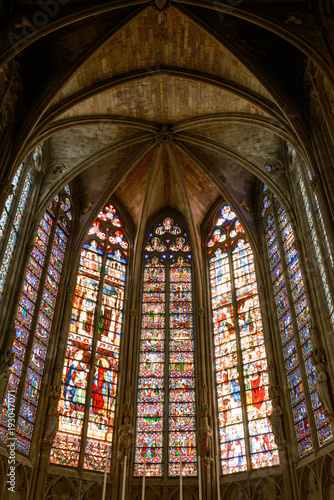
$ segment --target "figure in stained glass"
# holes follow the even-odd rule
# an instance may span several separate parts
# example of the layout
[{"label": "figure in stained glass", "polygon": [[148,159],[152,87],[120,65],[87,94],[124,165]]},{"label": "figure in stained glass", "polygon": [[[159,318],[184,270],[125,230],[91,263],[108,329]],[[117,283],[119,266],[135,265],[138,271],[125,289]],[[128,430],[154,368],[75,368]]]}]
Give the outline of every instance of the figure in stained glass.
[{"label": "figure in stained glass", "polygon": [[[50,457],[51,463],[76,466],[81,455],[85,469],[100,471],[104,470],[106,454],[112,444],[117,391],[119,360],[119,352],[127,261],[125,251],[128,246],[124,233],[121,229],[121,223],[114,207],[109,203],[98,215],[82,248],[67,346],[61,398],[59,402],[59,428]],[[83,441],[81,434],[85,424],[88,433]],[[95,359],[91,360],[93,343],[96,345]],[[84,422],[84,418],[87,413],[87,405],[89,405],[88,422]]]},{"label": "figure in stained glass", "polygon": [[[214,342],[215,348],[216,374],[222,468],[222,473],[227,474],[247,470],[245,429],[248,425],[249,445],[251,449],[251,463],[253,468],[279,464],[277,448],[273,440],[269,419],[271,406],[268,394],[268,378],[266,370],[264,341],[258,299],[253,255],[249,244],[245,237],[242,226],[229,206],[224,205],[207,242],[210,259],[210,273]],[[242,407],[246,408],[247,418],[245,419]],[[261,456],[266,453],[266,460]]]},{"label": "figure in stained glass", "polygon": [[110,365],[107,359],[100,357],[98,360],[98,364],[95,369],[95,373],[93,381],[92,396],[92,412],[99,414],[107,415],[107,410],[110,406],[111,401],[112,397],[112,380],[110,377]]},{"label": "figure in stained glass", "polygon": [[89,366],[89,354],[83,350],[77,350],[72,354],[73,358],[69,365],[65,375],[64,394],[64,399],[68,408],[80,411],[82,410],[85,403],[85,391],[87,383],[87,378]]}]

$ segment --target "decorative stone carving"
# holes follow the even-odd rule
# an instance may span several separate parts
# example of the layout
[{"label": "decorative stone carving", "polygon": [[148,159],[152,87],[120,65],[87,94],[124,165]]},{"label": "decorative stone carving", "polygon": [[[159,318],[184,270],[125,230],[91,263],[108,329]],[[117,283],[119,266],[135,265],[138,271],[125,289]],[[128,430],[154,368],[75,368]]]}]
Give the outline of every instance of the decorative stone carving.
[{"label": "decorative stone carving", "polygon": [[291,24],[299,25],[303,24],[304,20],[304,18],[298,13],[299,14],[294,13],[290,13],[285,16],[284,21],[287,24]]},{"label": "decorative stone carving", "polygon": [[43,440],[46,443],[52,444],[54,440],[56,434],[58,430],[59,421],[58,402],[60,395],[60,386],[51,386],[50,388],[48,409],[47,412],[47,416],[44,435]]},{"label": "decorative stone carving", "polygon": [[11,348],[7,348],[1,352],[0,359],[0,403],[2,402],[7,390],[8,382],[12,365],[14,360],[14,356]]},{"label": "decorative stone carving", "polygon": [[212,448],[212,439],[213,433],[212,429],[209,425],[208,418],[211,417],[211,409],[209,404],[203,404],[201,408],[201,424],[197,434],[199,439],[199,448],[200,454],[203,459],[205,458],[211,461],[213,460],[211,456]]},{"label": "decorative stone carving", "polygon": [[315,192],[319,186],[321,181],[321,178],[317,175],[316,175],[312,177],[310,183],[310,187],[313,192]]},{"label": "decorative stone carving", "polygon": [[279,399],[276,397],[273,401],[273,408],[270,416],[270,420],[276,444],[277,444],[278,448],[283,448],[287,447],[287,443],[285,439],[283,427],[283,411],[279,403]]},{"label": "decorative stone carving", "polygon": [[279,385],[270,385],[269,388],[269,395],[270,399],[274,400],[275,399],[279,399],[281,393]]},{"label": "decorative stone carving", "polygon": [[0,191],[4,193],[6,197],[12,195],[13,193],[14,186],[13,185],[11,182],[5,179],[2,179],[0,182]]},{"label": "decorative stone carving", "polygon": [[248,213],[251,213],[252,211],[252,209],[248,201],[244,199],[240,201],[240,206],[245,209]]},{"label": "decorative stone carving", "polygon": [[91,209],[93,207],[94,203],[91,199],[90,201],[88,201],[82,210],[81,214],[82,213],[84,215],[88,213]]},{"label": "decorative stone carving", "polygon": [[301,252],[302,250],[302,244],[301,240],[300,240],[296,238],[293,243],[293,245],[297,252]]},{"label": "decorative stone carving", "polygon": [[326,78],[324,78],[324,89],[326,97],[330,106],[331,110],[334,116],[334,95],[332,87]]},{"label": "decorative stone carving", "polygon": [[323,364],[319,364],[315,366],[315,368],[317,374],[317,378],[316,385],[323,412],[330,420],[334,422],[334,416],[333,405],[331,399],[329,388],[328,377]]},{"label": "decorative stone carving", "polygon": [[270,160],[272,161],[268,161],[265,165],[265,169],[270,172],[283,171],[284,169],[282,162],[278,160]]},{"label": "decorative stone carving", "polygon": [[202,318],[205,316],[205,309],[202,307],[201,306],[198,310],[198,315],[201,319]]},{"label": "decorative stone carving", "polygon": [[150,2],[153,7],[160,11],[168,7],[170,3],[170,0],[151,0],[151,2]]},{"label": "decorative stone carving", "polygon": [[315,368],[317,375],[316,386],[319,398],[324,415],[328,417],[334,425],[334,411],[330,390],[327,372],[326,371],[326,354],[324,349],[319,347],[312,350],[311,355],[311,360],[312,364]]},{"label": "decorative stone carving", "polygon": [[167,128],[158,132],[156,136],[156,140],[158,144],[171,144],[173,141],[174,140],[173,135],[171,132],[167,130]]},{"label": "decorative stone carving", "polygon": [[326,363],[326,357],[325,352],[323,348],[314,348],[311,353],[311,361],[313,366],[315,366],[319,364],[323,364]]},{"label": "decorative stone carving", "polygon": [[17,104],[20,98],[21,90],[20,66],[18,62],[14,60],[4,65],[0,73],[0,89],[1,93],[0,98],[0,106],[1,110],[0,115],[0,135],[4,132],[8,125],[14,124]]},{"label": "decorative stone carving", "polygon": [[128,456],[131,449],[133,440],[134,432],[133,426],[130,424],[129,419],[126,415],[124,418],[124,422],[120,429],[119,430],[119,445],[120,451],[119,458],[120,458],[124,455]]},{"label": "decorative stone carving", "polygon": [[126,394],[125,403],[123,406],[122,413],[124,417],[123,425],[120,428],[118,432],[119,436],[119,460],[125,455],[129,456],[128,455],[132,448],[134,433],[134,429],[130,422],[133,417],[133,406],[130,402],[131,398],[131,386],[126,387]]},{"label": "decorative stone carving", "polygon": [[61,174],[65,172],[67,168],[65,164],[61,162],[56,162],[52,164],[49,170],[50,173],[53,174]]}]

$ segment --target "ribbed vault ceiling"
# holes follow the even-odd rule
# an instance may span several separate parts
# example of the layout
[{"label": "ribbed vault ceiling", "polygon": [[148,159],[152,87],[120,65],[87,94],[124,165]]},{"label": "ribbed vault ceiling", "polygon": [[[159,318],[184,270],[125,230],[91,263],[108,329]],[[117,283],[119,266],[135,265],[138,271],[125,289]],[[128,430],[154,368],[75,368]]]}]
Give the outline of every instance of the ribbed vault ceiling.
[{"label": "ribbed vault ceiling", "polygon": [[[250,227],[254,224],[254,196],[257,178],[267,182],[268,176],[265,166],[268,161],[283,161],[285,140],[296,141],[296,134],[288,116],[277,99],[277,90],[260,78],[261,69],[247,63],[247,57],[238,57],[229,44],[222,41],[215,31],[211,32],[176,3],[159,12],[153,5],[128,13],[123,23],[120,13],[109,37],[103,32],[100,43],[94,42],[94,28],[87,29],[95,50],[86,48],[86,59],[81,52],[66,77],[62,77],[34,126],[34,142],[47,141],[48,149],[47,172],[40,203],[47,203],[48,193],[57,189],[66,182],[74,181],[82,209],[89,204],[96,210],[112,195],[133,223],[136,231],[142,231],[147,221],[158,211],[170,206],[184,215],[198,238],[206,215],[221,196],[233,203]],[[82,214],[78,226],[86,227],[90,215]],[[55,47],[49,56],[55,61],[56,51]],[[54,165],[62,166],[55,174]],[[50,62],[45,72],[50,76]],[[79,24],[72,29],[77,34]],[[100,25],[106,30],[106,21]]]}]

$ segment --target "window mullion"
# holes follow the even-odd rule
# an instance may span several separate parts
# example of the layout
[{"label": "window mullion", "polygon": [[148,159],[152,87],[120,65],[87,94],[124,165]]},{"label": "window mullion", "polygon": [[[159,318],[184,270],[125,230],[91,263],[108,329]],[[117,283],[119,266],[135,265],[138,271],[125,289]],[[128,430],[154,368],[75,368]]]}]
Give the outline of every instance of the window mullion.
[{"label": "window mullion", "polygon": [[247,468],[249,470],[251,470],[251,458],[250,441],[248,425],[246,395],[244,378],[243,361],[242,351],[240,339],[240,332],[238,318],[238,304],[236,296],[235,279],[234,274],[234,270],[231,247],[229,247],[228,253],[230,273],[231,282],[232,298],[234,321],[234,327],[236,338],[237,355],[238,359],[239,375],[239,381],[241,401],[241,406],[243,419],[245,447],[246,452]]},{"label": "window mullion", "polygon": [[87,435],[88,429],[89,418],[91,397],[95,370],[95,359],[97,348],[98,332],[100,320],[100,315],[102,299],[104,276],[107,257],[107,248],[104,248],[104,252],[100,276],[99,289],[96,301],[94,320],[94,324],[92,344],[90,358],[89,373],[87,383],[85,403],[85,407],[82,432],[81,437],[81,445],[78,467],[79,471],[83,469]]}]

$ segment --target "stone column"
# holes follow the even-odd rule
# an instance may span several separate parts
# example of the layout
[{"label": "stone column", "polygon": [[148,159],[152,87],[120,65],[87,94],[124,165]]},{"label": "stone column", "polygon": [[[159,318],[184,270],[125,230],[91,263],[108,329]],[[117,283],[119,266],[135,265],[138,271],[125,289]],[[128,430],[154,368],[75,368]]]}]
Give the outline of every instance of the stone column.
[{"label": "stone column", "polygon": [[125,402],[122,409],[123,423],[118,432],[118,457],[120,466],[118,469],[115,481],[117,487],[113,489],[113,493],[118,489],[118,495],[113,494],[113,498],[121,498],[123,478],[122,467],[124,471],[124,457],[127,456],[126,484],[127,490],[129,492],[131,472],[132,469],[131,464],[131,460],[133,455],[132,451],[134,447],[134,428],[131,423],[133,419],[134,411],[131,401],[132,389],[130,385],[126,389],[126,393]]},{"label": "stone column", "polygon": [[[43,439],[41,445],[40,457],[37,476],[33,496],[37,499],[41,499],[44,497],[48,470],[50,453],[57,431],[58,431],[59,421],[58,403],[60,396],[60,383],[55,386],[51,386],[49,392],[48,407]],[[34,455],[34,450],[31,451]]]},{"label": "stone column", "polygon": [[213,431],[209,423],[209,417],[211,420],[211,408],[207,401],[207,386],[203,386],[204,398],[204,402],[201,407],[201,418],[200,420],[201,424],[197,433],[198,437],[198,441],[199,457],[201,457],[203,465],[202,482],[203,499],[210,500],[211,498],[211,464],[213,461],[212,455],[213,443]]},{"label": "stone column", "polygon": [[269,417],[275,441],[278,448],[282,469],[282,473],[286,498],[297,498],[297,494],[294,490],[294,482],[291,473],[291,465],[288,452],[288,444],[285,436],[284,427],[284,413],[282,408],[280,399],[281,397],[281,392],[280,387],[277,382],[276,372],[273,363],[270,363],[269,368],[270,381],[269,392],[269,396],[272,401],[272,411]]}]

